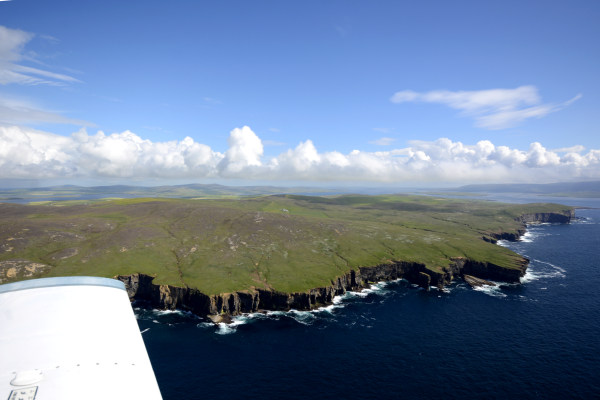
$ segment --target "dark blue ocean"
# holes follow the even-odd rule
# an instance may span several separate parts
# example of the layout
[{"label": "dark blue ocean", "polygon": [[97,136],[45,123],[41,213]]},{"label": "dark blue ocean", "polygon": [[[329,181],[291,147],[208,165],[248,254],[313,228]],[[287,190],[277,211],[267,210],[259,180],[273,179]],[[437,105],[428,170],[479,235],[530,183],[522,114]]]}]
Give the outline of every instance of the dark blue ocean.
[{"label": "dark blue ocean", "polygon": [[[548,224],[531,226],[522,241],[503,244],[532,260],[521,285],[504,285],[491,290],[474,290],[459,281],[443,292],[422,290],[403,281],[381,284],[360,293],[348,293],[333,306],[314,312],[293,312],[239,317],[233,325],[216,327],[189,314],[136,308],[136,314],[164,399],[229,399],[240,398],[287,399],[330,398],[334,399],[511,398],[529,399],[600,398],[600,209],[579,209],[576,221],[568,225]],[[600,200],[549,199],[570,205],[600,207]],[[538,197],[519,201],[544,201]]]}]

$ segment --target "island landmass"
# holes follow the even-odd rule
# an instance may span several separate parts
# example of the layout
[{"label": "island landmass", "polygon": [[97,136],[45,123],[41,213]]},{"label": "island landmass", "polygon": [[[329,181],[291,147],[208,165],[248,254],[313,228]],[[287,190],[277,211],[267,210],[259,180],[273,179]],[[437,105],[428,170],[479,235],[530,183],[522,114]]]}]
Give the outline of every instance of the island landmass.
[{"label": "island landmass", "polygon": [[432,287],[441,289],[458,278],[472,285],[494,284],[488,280],[516,283],[524,276],[529,262],[526,258],[496,244],[498,240],[516,240],[526,232],[526,223],[567,223],[575,216],[573,207],[550,203],[514,204],[425,196],[400,195],[370,196],[366,195],[304,196],[286,194],[228,199],[185,199],[145,198],[47,202],[43,204],[0,204],[0,283],[40,277],[86,275],[113,277],[124,282],[131,299],[146,301],[153,307],[186,310],[219,322],[238,314],[271,310],[307,310],[331,304],[335,296],[367,287],[376,282],[405,279],[428,290]]}]

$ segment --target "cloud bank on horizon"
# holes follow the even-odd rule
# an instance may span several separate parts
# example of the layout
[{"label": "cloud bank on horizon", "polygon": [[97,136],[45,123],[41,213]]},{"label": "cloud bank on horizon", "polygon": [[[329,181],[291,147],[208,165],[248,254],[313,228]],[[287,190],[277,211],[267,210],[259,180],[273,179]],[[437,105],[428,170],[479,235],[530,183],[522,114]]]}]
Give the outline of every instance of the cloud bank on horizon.
[{"label": "cloud bank on horizon", "polygon": [[600,150],[585,150],[582,146],[552,150],[546,149],[541,143],[533,142],[526,151],[497,145],[486,139],[469,145],[445,138],[432,141],[411,141],[407,147],[377,152],[353,151],[347,154],[336,152],[319,152],[310,139],[273,157],[265,158],[262,140],[247,125],[230,131],[227,151],[220,152],[187,136],[184,140],[153,142],[129,131],[107,135],[101,131],[90,136],[84,128],[68,137],[17,126],[0,126],[0,179],[97,179],[110,178],[125,181],[151,179],[237,179],[282,182],[286,181],[325,182],[419,183],[510,182],[551,182],[578,179],[600,179]]}]

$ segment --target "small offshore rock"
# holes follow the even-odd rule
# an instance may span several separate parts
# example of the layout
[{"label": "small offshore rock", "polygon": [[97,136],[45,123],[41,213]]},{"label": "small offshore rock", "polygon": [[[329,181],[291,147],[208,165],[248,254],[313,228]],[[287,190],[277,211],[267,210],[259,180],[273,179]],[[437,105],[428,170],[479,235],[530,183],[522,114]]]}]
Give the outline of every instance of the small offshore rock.
[{"label": "small offshore rock", "polygon": [[232,317],[228,314],[219,314],[213,315],[215,314],[211,315],[208,315],[208,318],[215,324],[224,323],[228,324],[232,322]]},{"label": "small offshore rock", "polygon": [[484,286],[496,286],[496,284],[492,282],[479,278],[469,275],[464,274],[466,275],[463,276],[464,279],[472,288]]}]

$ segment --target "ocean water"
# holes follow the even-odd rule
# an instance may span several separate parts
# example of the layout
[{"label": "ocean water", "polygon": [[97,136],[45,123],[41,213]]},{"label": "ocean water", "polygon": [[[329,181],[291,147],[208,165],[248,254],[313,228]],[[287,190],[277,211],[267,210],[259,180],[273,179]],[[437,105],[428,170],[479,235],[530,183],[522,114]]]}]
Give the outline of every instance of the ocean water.
[{"label": "ocean water", "polygon": [[[233,324],[215,326],[190,314],[152,310],[136,307],[136,316],[164,399],[226,399],[241,398],[286,399],[331,398],[335,399],[510,398],[529,399],[600,398],[600,209],[577,210],[577,220],[568,225],[546,224],[530,226],[522,241],[502,244],[531,259],[531,264],[521,285],[502,285],[494,289],[474,290],[459,281],[443,292],[422,290],[402,280],[378,285],[359,293],[348,293],[330,307],[310,312],[276,312],[238,317]],[[600,207],[599,200],[558,199],[562,204]]]}]

